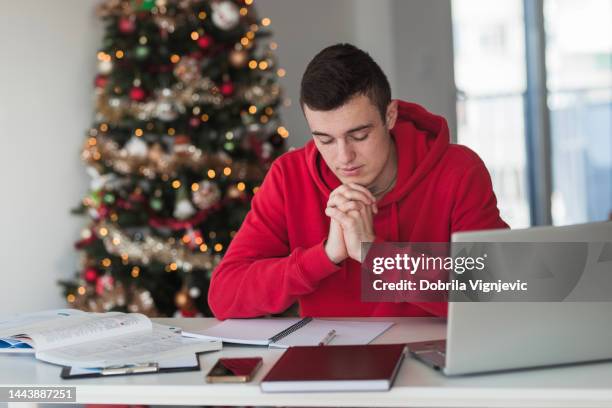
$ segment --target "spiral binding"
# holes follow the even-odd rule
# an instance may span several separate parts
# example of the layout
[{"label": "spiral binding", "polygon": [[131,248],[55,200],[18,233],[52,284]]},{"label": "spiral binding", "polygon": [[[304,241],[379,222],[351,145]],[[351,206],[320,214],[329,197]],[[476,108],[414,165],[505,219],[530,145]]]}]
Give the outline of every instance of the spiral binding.
[{"label": "spiral binding", "polygon": [[278,333],[269,339],[270,343],[274,343],[279,340],[285,337],[304,326],[312,321],[314,319],[311,317],[306,317],[284,330]]}]

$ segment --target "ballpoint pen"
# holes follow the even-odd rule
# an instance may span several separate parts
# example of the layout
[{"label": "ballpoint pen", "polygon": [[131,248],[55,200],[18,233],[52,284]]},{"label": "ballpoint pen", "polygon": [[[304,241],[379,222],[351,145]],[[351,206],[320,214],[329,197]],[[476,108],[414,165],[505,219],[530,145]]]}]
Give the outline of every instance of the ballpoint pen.
[{"label": "ballpoint pen", "polygon": [[318,343],[319,346],[328,345],[331,340],[335,337],[336,333],[335,329],[332,329],[332,330],[328,332],[326,336]]}]

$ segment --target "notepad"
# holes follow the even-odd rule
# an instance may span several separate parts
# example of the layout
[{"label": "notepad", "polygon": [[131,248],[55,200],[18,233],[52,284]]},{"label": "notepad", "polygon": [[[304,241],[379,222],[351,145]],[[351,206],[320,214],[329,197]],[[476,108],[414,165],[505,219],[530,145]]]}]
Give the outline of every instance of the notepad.
[{"label": "notepad", "polygon": [[260,385],[263,392],[299,392],[330,391],[384,391],[389,390],[398,371],[406,351],[405,344],[377,344],[373,345],[314,347],[291,347],[283,354],[262,380]]},{"label": "notepad", "polygon": [[225,342],[252,345],[266,345],[272,348],[287,348],[293,346],[312,346],[317,345],[334,329],[335,335],[329,343],[331,345],[361,345],[369,343],[392,326],[394,322],[313,319],[308,317],[303,319],[289,318],[229,319],[209,328],[200,330],[183,331],[183,335],[214,340],[221,340]]}]

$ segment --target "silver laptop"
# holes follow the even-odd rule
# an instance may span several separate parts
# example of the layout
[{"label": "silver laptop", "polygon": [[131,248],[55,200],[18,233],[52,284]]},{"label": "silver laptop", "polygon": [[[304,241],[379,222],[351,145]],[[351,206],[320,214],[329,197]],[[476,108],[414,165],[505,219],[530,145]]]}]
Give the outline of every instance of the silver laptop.
[{"label": "silver laptop", "polygon": [[[408,346],[413,356],[447,375],[455,375],[612,359],[612,302],[449,302],[449,307],[446,339],[413,343]],[[560,227],[538,227],[520,230],[493,230],[453,234],[451,242],[612,242],[612,221]],[[603,259],[599,256],[598,262],[589,263],[588,267],[601,274],[612,274],[612,259]],[[506,272],[511,276],[512,270]]]}]

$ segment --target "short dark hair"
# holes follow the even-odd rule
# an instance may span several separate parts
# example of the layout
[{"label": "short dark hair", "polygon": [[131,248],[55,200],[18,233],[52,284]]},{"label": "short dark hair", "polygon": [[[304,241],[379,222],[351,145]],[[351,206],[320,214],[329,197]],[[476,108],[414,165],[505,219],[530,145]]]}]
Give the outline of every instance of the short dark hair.
[{"label": "short dark hair", "polygon": [[302,77],[300,95],[300,103],[303,109],[306,104],[310,109],[325,111],[336,109],[344,104],[352,97],[360,94],[368,96],[373,105],[377,107],[384,122],[386,114],[386,109],[391,100],[391,92],[388,80],[381,68],[371,57],[368,53],[350,44],[340,43],[328,47],[319,52],[309,63]]}]

